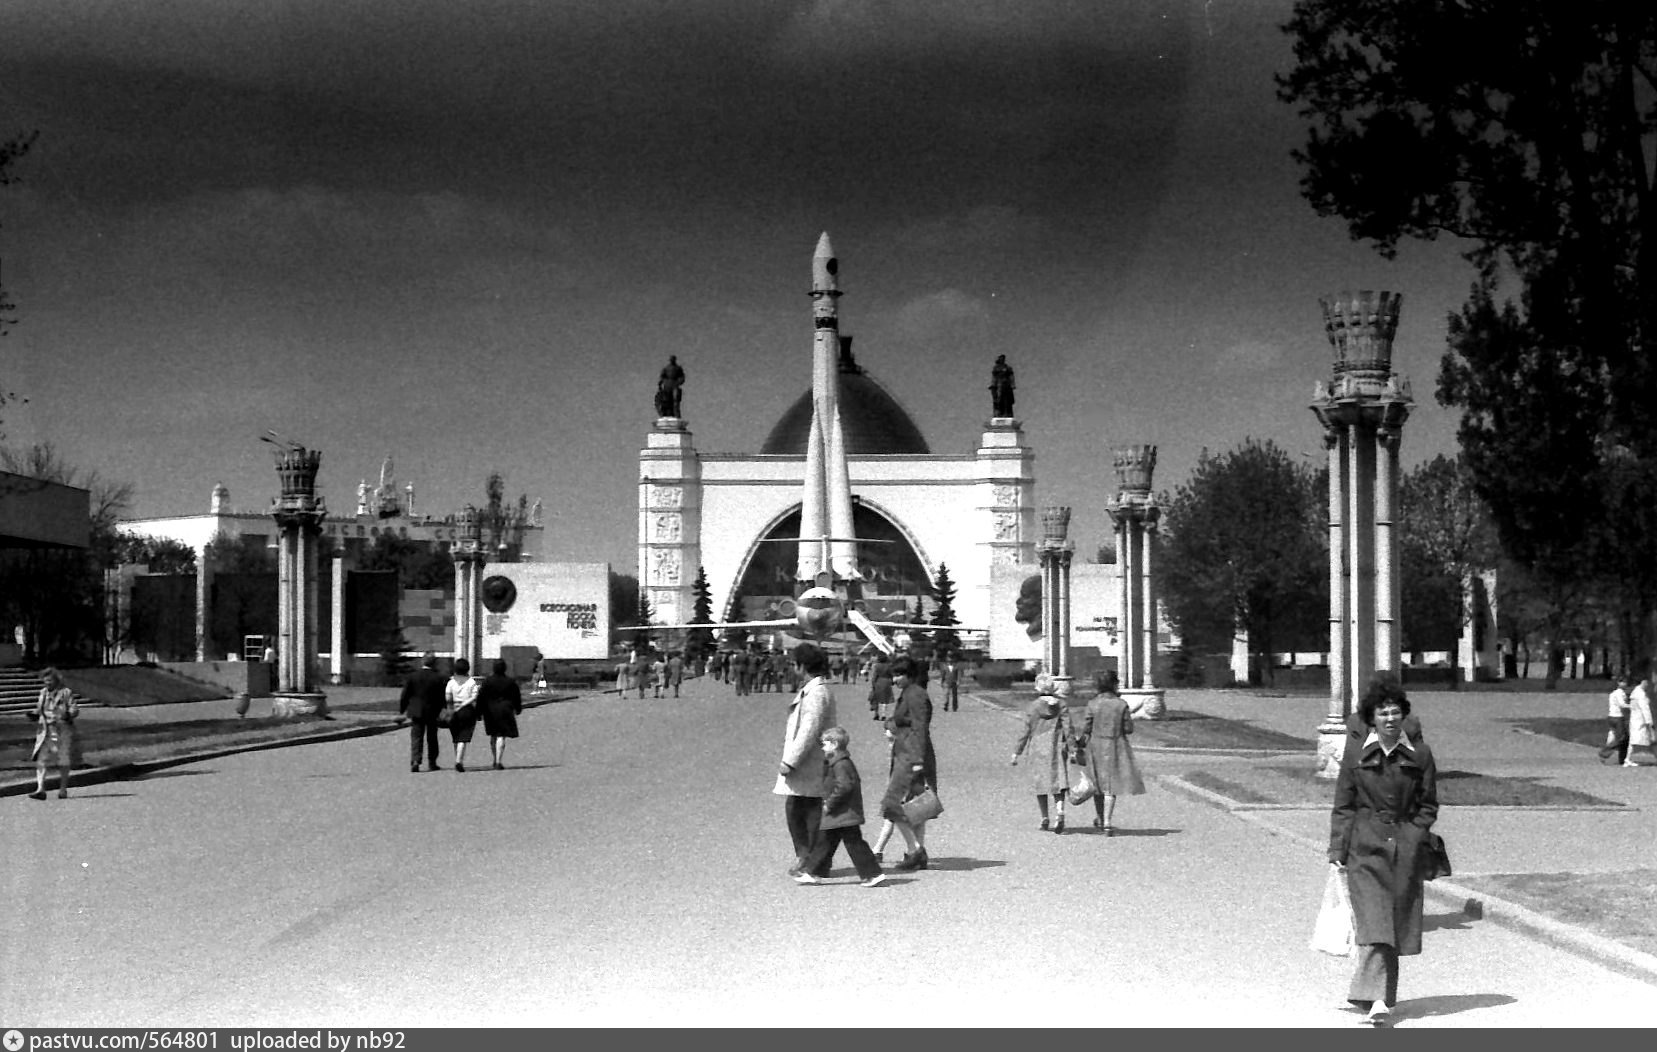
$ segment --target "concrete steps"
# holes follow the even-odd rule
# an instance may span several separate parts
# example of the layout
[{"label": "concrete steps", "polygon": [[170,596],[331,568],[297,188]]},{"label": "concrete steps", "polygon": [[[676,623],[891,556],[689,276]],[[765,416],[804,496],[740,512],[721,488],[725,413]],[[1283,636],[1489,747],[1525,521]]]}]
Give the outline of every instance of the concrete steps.
[{"label": "concrete steps", "polygon": [[[0,668],[0,717],[23,714],[32,710],[37,701],[41,687],[39,671],[17,667]],[[76,692],[75,697],[78,704],[84,707],[101,704]]]}]

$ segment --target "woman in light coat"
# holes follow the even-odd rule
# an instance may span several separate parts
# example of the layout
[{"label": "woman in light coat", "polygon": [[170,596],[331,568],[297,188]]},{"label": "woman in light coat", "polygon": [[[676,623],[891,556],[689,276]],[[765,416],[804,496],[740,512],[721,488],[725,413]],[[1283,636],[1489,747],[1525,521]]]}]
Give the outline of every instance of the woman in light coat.
[{"label": "woman in light coat", "polygon": [[1411,742],[1402,730],[1411,706],[1401,686],[1391,680],[1372,683],[1361,700],[1359,713],[1371,732],[1363,739],[1347,736],[1332,808],[1328,862],[1346,876],[1353,913],[1357,960],[1347,999],[1365,1015],[1364,1025],[1385,1026],[1397,998],[1399,958],[1421,953],[1424,867],[1432,860],[1427,838],[1438,812],[1435,761],[1425,741]]},{"label": "woman in light coat", "polygon": [[807,680],[793,697],[785,724],[783,750],[773,794],[785,797],[784,814],[796,861],[789,874],[794,876],[814,845],[820,825],[824,790],[824,764],[821,748],[821,733],[838,724],[835,700],[827,681],[827,655],[812,643],[799,643],[791,656]]},{"label": "woman in light coat", "polygon": [[1055,820],[1050,826],[1055,833],[1063,834],[1065,830],[1065,794],[1068,788],[1068,774],[1064,754],[1069,718],[1065,698],[1058,694],[1062,690],[1068,695],[1069,684],[1043,672],[1035,681],[1037,696],[1025,712],[1020,735],[1015,744],[1010,764],[1015,766],[1028,753],[1033,776],[1033,784],[1041,817],[1040,830],[1050,829],[1049,796],[1054,799]]},{"label": "woman in light coat", "polygon": [[46,800],[45,779],[49,760],[55,759],[59,772],[58,797],[66,799],[74,752],[74,723],[78,716],[78,703],[56,668],[46,668],[42,674],[42,688],[32,715],[38,726],[32,754],[36,765],[37,787],[30,797],[36,800]]},{"label": "woman in light coat", "polygon": [[471,678],[469,662],[464,658],[457,658],[453,664],[451,680],[445,685],[445,700],[450,712],[450,732],[455,751],[455,771],[463,773],[466,747],[472,740],[479,718],[479,710],[475,705],[479,685]]},{"label": "woman in light coat", "polygon": [[1097,790],[1094,800],[1096,815],[1094,827],[1110,837],[1114,834],[1113,816],[1117,795],[1143,795],[1146,789],[1128,737],[1133,732],[1133,722],[1127,706],[1118,693],[1119,681],[1115,671],[1106,670],[1098,673],[1096,679],[1098,694],[1088,705],[1079,732],[1079,740],[1087,755],[1086,766]]},{"label": "woman in light coat", "polygon": [[1652,694],[1657,691],[1652,672],[1648,670],[1646,677],[1629,693],[1628,735],[1628,747],[1623,766],[1628,767],[1652,766],[1657,763],[1653,747],[1657,742],[1657,731],[1653,719]]}]

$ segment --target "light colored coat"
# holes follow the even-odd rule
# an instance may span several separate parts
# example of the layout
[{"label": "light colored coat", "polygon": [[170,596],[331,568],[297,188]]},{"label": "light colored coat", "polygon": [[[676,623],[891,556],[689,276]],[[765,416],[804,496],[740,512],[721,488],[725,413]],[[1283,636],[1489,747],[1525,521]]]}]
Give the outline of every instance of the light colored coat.
[{"label": "light colored coat", "polygon": [[1650,693],[1644,681],[1634,688],[1630,695],[1629,718],[1629,742],[1632,747],[1650,747],[1657,743],[1657,730],[1654,726],[1652,704]]},{"label": "light colored coat", "polygon": [[822,732],[837,724],[836,701],[825,678],[819,676],[812,679],[799,689],[791,703],[785,727],[785,736],[781,762],[789,768],[787,774],[779,773],[772,792],[777,795],[812,797],[822,797],[824,793],[824,767],[820,743]]}]

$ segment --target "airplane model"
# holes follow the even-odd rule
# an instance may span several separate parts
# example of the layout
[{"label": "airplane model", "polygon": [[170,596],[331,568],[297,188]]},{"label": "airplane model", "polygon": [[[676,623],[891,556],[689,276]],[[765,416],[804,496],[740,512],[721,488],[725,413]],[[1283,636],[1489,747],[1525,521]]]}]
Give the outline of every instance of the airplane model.
[{"label": "airplane model", "polygon": [[[870,620],[860,608],[862,578],[857,566],[857,544],[892,542],[853,537],[851,494],[836,380],[840,351],[838,324],[838,263],[826,232],[821,235],[813,257],[813,301],[814,331],[812,383],[812,416],[808,433],[802,501],[796,584],[799,589],[791,618],[773,620],[640,625],[644,630],[733,629],[781,629],[813,641],[825,641],[845,633],[848,621],[869,643],[890,656],[895,649],[881,629],[910,630],[925,626],[918,623]],[[958,626],[948,626],[951,631],[975,631]],[[780,538],[779,542],[796,543],[794,538]]]}]

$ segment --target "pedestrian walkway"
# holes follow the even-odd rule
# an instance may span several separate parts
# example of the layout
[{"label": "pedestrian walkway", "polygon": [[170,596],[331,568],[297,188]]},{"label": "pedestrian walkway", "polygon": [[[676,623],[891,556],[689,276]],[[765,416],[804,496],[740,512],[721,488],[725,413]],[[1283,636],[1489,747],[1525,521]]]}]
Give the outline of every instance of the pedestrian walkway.
[{"label": "pedestrian walkway", "polygon": [[[1305,948],[1324,873],[1318,811],[1266,813],[1166,790],[1189,769],[1246,760],[1144,750],[1152,792],[1120,802],[1117,837],[1041,833],[1023,769],[1006,765],[1017,726],[1011,714],[971,697],[934,719],[944,814],[930,830],[931,868],[864,890],[842,858],[829,886],[799,888],[784,874],[791,857],[779,799],[770,795],[787,695],[734,696],[727,686],[694,680],[680,700],[594,695],[526,711],[505,771],[408,773],[399,734],[232,755],[77,790],[67,802],[0,799],[10,885],[1,902],[0,1025],[125,1025],[160,1018],[219,1026],[616,1025],[794,1025],[801,1003],[891,1004],[895,989],[938,1025],[1332,1026],[1351,1022],[1342,1003],[1347,966]],[[1437,898],[1428,907],[1426,952],[1405,961],[1398,1026],[1515,1026],[1621,1024],[1650,995],[1651,981]],[[1435,698],[1420,707],[1442,765],[1468,769],[1485,762],[1604,779],[1590,751],[1501,729],[1504,707],[1450,710]],[[1173,695],[1170,704],[1310,735],[1318,703],[1211,692]],[[1503,860],[1520,815],[1446,814],[1443,827],[1460,875]],[[841,714],[872,805],[885,761],[881,735],[854,687],[841,691]],[[1567,831],[1529,841],[1528,868],[1550,867],[1584,848]],[[61,950],[62,988],[24,982],[42,939]],[[443,978],[476,972],[483,965],[515,982],[454,986]],[[1624,781],[1631,810],[1593,816],[1651,815],[1643,786]],[[1620,866],[1629,858],[1613,846],[1593,864]]]}]

